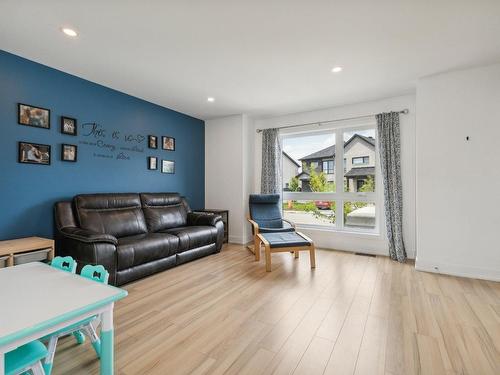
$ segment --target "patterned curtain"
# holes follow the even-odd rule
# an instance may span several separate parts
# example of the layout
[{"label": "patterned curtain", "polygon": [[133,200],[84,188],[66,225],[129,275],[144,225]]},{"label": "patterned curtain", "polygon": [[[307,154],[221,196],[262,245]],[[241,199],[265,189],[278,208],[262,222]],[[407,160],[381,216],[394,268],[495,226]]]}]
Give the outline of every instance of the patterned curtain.
[{"label": "patterned curtain", "polygon": [[401,163],[400,156],[400,132],[399,113],[395,112],[376,114],[378,130],[380,158],[381,162],[384,191],[384,201],[386,221],[386,227],[389,244],[389,250],[391,259],[401,262],[405,261],[407,257],[403,240],[402,217],[403,206],[402,197]]},{"label": "patterned curtain", "polygon": [[261,194],[281,194],[282,186],[282,173],[281,169],[282,161],[282,151],[279,136],[279,129],[265,129],[262,133],[262,160],[261,183]]}]

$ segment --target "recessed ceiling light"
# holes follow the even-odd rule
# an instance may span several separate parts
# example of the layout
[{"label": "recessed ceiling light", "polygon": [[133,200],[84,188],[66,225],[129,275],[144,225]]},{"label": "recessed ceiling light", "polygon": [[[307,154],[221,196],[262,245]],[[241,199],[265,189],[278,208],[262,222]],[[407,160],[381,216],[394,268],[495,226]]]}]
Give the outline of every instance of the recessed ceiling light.
[{"label": "recessed ceiling light", "polygon": [[62,28],[62,32],[68,36],[73,37],[75,37],[79,34],[76,31],[70,28]]},{"label": "recessed ceiling light", "polygon": [[335,66],[337,67],[332,68],[332,72],[334,73],[338,73],[342,71],[343,69],[343,68],[339,66]]},{"label": "recessed ceiling light", "polygon": [[212,97],[208,97],[207,100],[209,102],[214,102],[215,100],[216,99]]}]

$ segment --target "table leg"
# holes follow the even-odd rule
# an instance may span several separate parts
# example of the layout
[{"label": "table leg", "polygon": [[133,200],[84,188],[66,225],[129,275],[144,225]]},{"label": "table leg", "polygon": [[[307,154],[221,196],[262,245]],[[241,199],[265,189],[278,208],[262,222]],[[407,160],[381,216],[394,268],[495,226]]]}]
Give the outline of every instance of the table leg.
[{"label": "table leg", "polygon": [[4,353],[2,352],[0,352],[0,375],[4,375],[5,371],[4,357]]},{"label": "table leg", "polygon": [[113,304],[102,314],[101,344],[100,369],[100,375],[112,375],[114,371],[114,347],[113,312]]}]

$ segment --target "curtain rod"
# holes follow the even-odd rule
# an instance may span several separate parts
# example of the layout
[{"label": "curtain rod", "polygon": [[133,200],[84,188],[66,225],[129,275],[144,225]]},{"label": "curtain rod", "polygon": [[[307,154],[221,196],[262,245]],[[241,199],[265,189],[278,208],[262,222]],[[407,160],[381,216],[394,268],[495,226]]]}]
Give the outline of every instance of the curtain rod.
[{"label": "curtain rod", "polygon": [[[307,123],[291,125],[280,127],[278,128],[281,129],[292,128],[310,125],[314,125],[316,124],[320,126],[324,123],[328,123],[335,122],[351,120],[365,118],[372,117],[376,115],[377,114],[371,114],[369,115],[365,115],[346,118],[336,119],[332,120]],[[408,114],[410,110],[406,109],[402,109],[404,110],[397,111],[395,112],[402,114]],[[256,132],[259,133],[263,131],[263,129],[257,129]]]}]

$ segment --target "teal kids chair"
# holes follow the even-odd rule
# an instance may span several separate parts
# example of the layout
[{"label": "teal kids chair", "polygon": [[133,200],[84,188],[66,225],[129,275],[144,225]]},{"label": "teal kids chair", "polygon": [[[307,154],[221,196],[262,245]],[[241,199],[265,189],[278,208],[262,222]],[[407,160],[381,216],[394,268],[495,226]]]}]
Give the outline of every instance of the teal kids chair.
[{"label": "teal kids chair", "polygon": [[[51,266],[58,269],[75,274],[77,267],[77,262],[70,256],[60,257],[62,256],[57,256],[51,261]],[[76,331],[72,333],[78,344],[83,344],[85,340],[85,337],[81,331]]]},{"label": "teal kids chair", "polygon": [[72,273],[76,273],[77,263],[71,256],[62,257],[58,256],[52,260],[51,265],[52,267],[65,271]]},{"label": "teal kids chair", "polygon": [[23,374],[29,371],[34,375],[44,375],[45,373],[44,369],[42,366],[42,360],[47,354],[47,349],[40,341],[36,340],[21,346],[16,349],[5,354],[5,375],[16,375]]},{"label": "teal kids chair", "polygon": [[[84,342],[85,337],[82,332],[84,332],[90,339],[97,356],[100,357],[101,351],[101,341],[95,330],[93,323],[97,326],[100,322],[98,315],[91,317],[64,328],[42,339],[48,340],[48,350],[44,362],[43,367],[47,375],[50,375],[52,369],[54,356],[56,351],[57,343],[60,337],[72,334],[77,338],[77,342],[80,344]],[[102,265],[87,265],[82,268],[80,274],[81,276],[91,280],[105,284],[108,284],[109,274]]]}]

